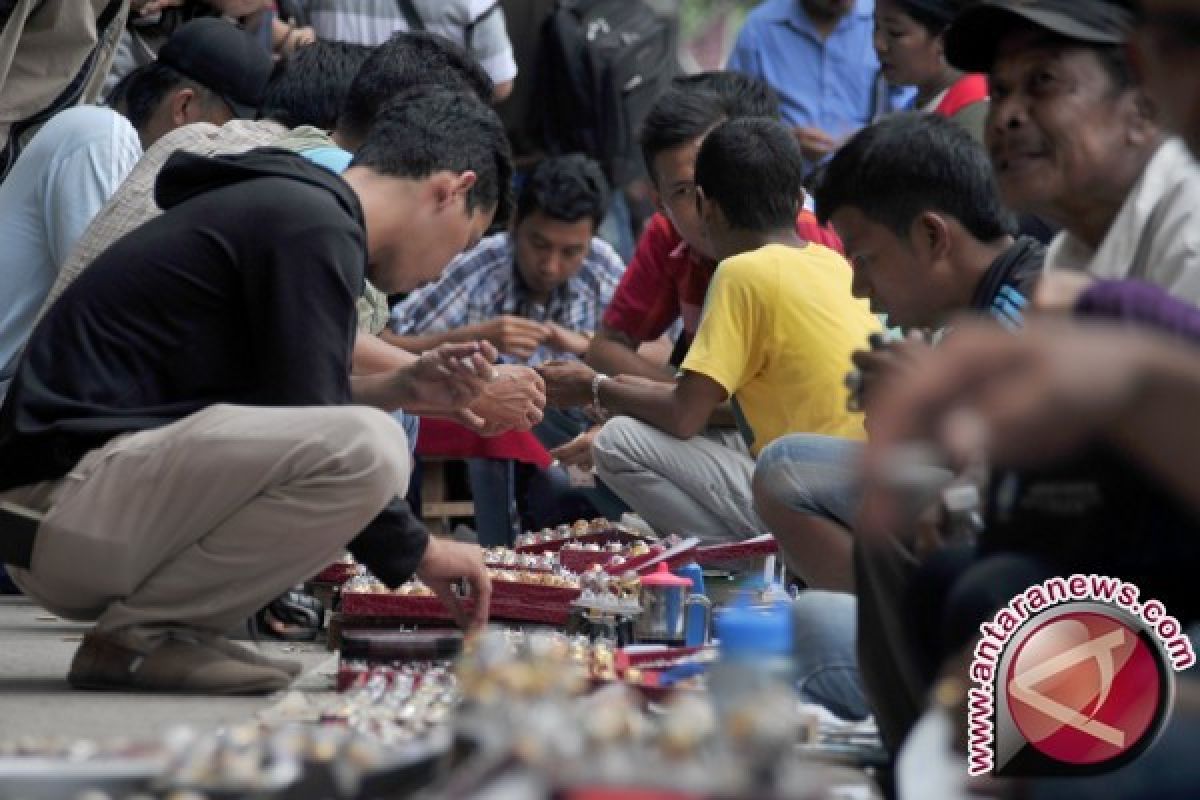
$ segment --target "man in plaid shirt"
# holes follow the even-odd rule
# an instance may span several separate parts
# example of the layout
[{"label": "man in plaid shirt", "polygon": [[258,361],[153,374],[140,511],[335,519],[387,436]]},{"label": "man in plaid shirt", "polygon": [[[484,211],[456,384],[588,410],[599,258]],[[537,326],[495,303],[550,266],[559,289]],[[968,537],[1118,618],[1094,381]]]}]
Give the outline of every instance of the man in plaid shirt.
[{"label": "man in plaid shirt", "polygon": [[393,310],[387,340],[411,352],[423,352],[443,343],[484,339],[492,342],[508,362],[535,366],[549,360],[582,357],[626,267],[611,246],[594,235],[607,206],[607,190],[601,170],[593,161],[579,154],[548,159],[535,168],[520,192],[513,231],[495,234],[452,262],[440,280],[411,294]]},{"label": "man in plaid shirt", "polygon": [[[385,340],[412,352],[422,352],[448,342],[488,340],[501,352],[504,361],[535,366],[554,359],[582,358],[626,267],[611,246],[594,235],[609,203],[605,180],[598,164],[580,154],[546,159],[534,169],[519,193],[512,231],[493,235],[453,261],[438,282],[419,289],[394,308]],[[529,527],[540,527],[598,513],[616,518],[627,508],[603,486],[574,492],[561,466],[544,472],[508,461],[468,459],[468,467],[480,543],[486,546],[509,545],[521,524],[514,506],[520,496]],[[555,412],[533,430],[545,447],[560,446],[590,427],[591,422],[579,414]]]}]

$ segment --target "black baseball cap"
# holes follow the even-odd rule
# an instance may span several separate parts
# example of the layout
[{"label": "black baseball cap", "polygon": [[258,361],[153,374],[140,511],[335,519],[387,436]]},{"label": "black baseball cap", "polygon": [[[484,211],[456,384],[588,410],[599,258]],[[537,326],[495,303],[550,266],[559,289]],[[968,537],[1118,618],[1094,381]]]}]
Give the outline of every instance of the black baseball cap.
[{"label": "black baseball cap", "polygon": [[944,39],[947,60],[954,66],[968,72],[990,72],[995,58],[997,49],[1004,32],[1015,22],[1024,21],[1064,38],[1086,44],[1117,45],[1125,43],[1134,27],[1135,15],[1131,2],[1119,0],[978,0],[959,15],[947,30]]},{"label": "black baseball cap", "polygon": [[261,104],[266,85],[273,69],[273,59],[258,39],[226,20],[213,16],[191,20],[173,33],[158,53],[158,60],[221,97],[239,118],[254,119]]}]

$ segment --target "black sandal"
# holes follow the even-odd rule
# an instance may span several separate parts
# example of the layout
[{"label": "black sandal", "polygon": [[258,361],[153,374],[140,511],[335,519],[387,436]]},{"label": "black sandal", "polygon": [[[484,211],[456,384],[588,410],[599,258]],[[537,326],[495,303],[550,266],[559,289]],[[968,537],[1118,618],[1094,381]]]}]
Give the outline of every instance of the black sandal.
[{"label": "black sandal", "polygon": [[257,613],[254,618],[256,634],[285,641],[314,641],[320,633],[324,616],[324,605],[315,597],[300,590],[293,589],[280,596]]}]

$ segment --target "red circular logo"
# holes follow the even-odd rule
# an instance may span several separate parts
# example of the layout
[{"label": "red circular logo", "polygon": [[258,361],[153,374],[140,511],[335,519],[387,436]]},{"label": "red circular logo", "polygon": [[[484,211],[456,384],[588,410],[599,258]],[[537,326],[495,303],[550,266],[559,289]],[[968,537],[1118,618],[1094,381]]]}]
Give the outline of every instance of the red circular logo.
[{"label": "red circular logo", "polygon": [[1026,741],[1047,757],[1065,764],[1096,765],[1119,757],[1140,745],[1145,737],[1155,733],[1163,700],[1163,664],[1141,634],[1118,618],[1091,610],[1060,614],[1036,627],[1020,644],[1009,665],[1005,684],[1012,720]]}]

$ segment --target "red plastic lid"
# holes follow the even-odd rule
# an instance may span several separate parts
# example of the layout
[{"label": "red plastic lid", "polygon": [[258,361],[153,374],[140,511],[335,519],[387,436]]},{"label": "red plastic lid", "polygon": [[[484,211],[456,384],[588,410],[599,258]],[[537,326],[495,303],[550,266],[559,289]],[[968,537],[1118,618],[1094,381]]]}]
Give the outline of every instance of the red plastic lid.
[{"label": "red plastic lid", "polygon": [[641,584],[645,586],[658,587],[692,587],[692,579],[676,576],[669,571],[669,566],[665,561],[658,564],[656,570],[648,575],[642,576],[640,580]]}]

